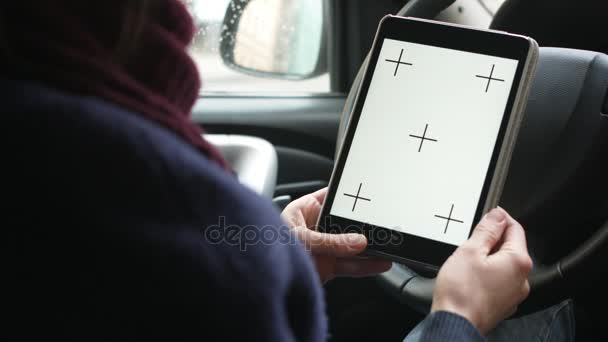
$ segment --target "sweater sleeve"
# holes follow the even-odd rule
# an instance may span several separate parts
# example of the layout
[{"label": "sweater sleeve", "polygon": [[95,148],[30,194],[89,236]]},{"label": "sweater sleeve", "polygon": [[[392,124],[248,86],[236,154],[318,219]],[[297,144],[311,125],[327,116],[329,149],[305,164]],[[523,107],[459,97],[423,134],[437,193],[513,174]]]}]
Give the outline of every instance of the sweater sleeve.
[{"label": "sweater sleeve", "polygon": [[471,323],[461,316],[447,312],[437,312],[429,315],[407,336],[404,342],[480,342],[484,342],[485,338],[480,333]]}]

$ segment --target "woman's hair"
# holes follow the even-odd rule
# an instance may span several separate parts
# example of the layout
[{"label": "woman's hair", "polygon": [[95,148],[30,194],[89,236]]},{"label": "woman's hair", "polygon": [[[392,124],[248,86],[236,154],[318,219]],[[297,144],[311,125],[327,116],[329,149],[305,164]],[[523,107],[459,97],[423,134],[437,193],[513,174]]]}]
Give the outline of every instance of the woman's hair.
[{"label": "woman's hair", "polygon": [[154,4],[155,0],[124,0],[125,5],[121,26],[122,27],[119,40],[116,45],[115,52],[116,61],[121,64],[128,62],[132,54],[133,50],[138,48],[143,29],[147,21],[153,17],[155,12]]},{"label": "woman's hair", "polygon": [[81,15],[86,21],[88,15],[95,16],[97,12],[107,11],[107,6],[120,6],[119,12],[123,14],[115,24],[119,27],[118,39],[115,40],[114,52],[113,56],[116,63],[123,64],[128,62],[133,53],[139,46],[142,34],[147,21],[155,17],[157,0],[121,0],[93,2],[89,1],[75,1],[67,0],[63,1],[41,0],[23,0],[18,2],[10,1],[1,1],[0,6],[0,59],[19,58],[17,53],[11,43],[11,35],[19,34],[18,30],[9,26],[15,23],[32,20],[37,20],[37,16],[44,15],[45,6],[65,6],[67,10],[75,15]]},{"label": "woman's hair", "polygon": [[0,2],[0,77],[12,80],[39,83],[51,88],[77,95],[99,98],[138,114],[173,131],[222,167],[228,169],[227,164],[216,149],[203,139],[201,129],[188,118],[199,95],[201,82],[197,68],[187,49],[195,34],[193,19],[182,0],[5,0]]}]

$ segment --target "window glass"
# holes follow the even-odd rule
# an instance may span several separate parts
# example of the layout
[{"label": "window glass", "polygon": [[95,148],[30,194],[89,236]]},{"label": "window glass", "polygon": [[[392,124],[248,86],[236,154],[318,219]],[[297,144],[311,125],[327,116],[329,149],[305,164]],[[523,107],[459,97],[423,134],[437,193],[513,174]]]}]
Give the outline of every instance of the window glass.
[{"label": "window glass", "polygon": [[[224,19],[228,6],[233,2],[233,6],[239,6],[245,1],[239,0],[184,0],[193,16],[198,30],[190,50],[191,55],[197,64],[203,80],[203,92],[259,92],[316,93],[330,91],[330,79],[328,73],[308,80],[288,80],[265,77],[252,76],[228,67],[224,63],[220,55],[221,32],[224,27]],[[264,38],[264,24],[260,23],[258,32],[253,33]],[[274,53],[283,53],[283,51],[277,51]]]},{"label": "window glass", "polygon": [[493,15],[494,15],[499,8],[505,1],[506,0],[480,0],[483,6]]}]

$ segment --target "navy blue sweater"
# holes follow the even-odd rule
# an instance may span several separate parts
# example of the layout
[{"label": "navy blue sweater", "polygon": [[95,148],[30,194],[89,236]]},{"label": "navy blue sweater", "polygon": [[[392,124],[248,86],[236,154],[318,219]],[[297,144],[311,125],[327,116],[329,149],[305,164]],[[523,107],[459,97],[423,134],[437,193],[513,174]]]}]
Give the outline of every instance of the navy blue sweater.
[{"label": "navy blue sweater", "polygon": [[[271,203],[239,185],[237,181],[171,132],[120,108],[97,99],[74,96],[33,84],[0,81],[4,116],[10,117],[15,155],[9,157],[16,192],[9,194],[15,200],[8,216],[14,220],[10,230],[15,233],[16,270],[12,326],[23,339],[37,335],[73,340],[137,340],[150,339],[187,340],[192,339],[242,341],[322,341],[326,339],[327,326],[321,285],[310,258],[280,219],[279,214]],[[449,314],[432,316],[431,332],[448,328],[452,335],[466,339],[472,327],[465,321],[458,324]],[[262,236],[269,229],[277,233]]]}]

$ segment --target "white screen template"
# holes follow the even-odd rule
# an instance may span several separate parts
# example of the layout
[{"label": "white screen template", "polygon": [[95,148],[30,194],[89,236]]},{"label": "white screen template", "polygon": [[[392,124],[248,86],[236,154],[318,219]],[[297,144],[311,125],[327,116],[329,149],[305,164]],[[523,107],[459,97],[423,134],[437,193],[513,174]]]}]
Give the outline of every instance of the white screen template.
[{"label": "white screen template", "polygon": [[519,62],[515,60],[394,40],[384,39],[357,127],[330,212],[332,215],[370,224],[453,245],[460,245],[468,239],[491,160]]}]

